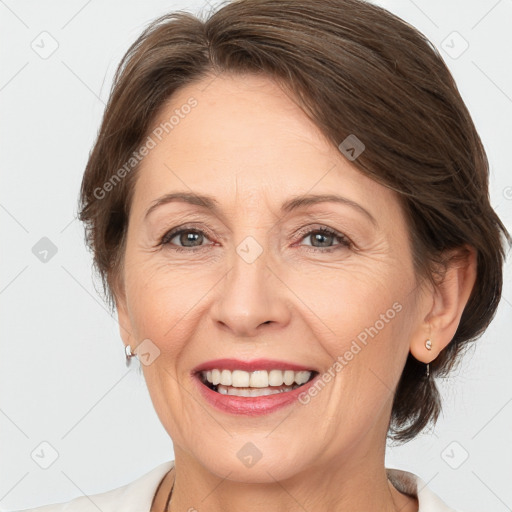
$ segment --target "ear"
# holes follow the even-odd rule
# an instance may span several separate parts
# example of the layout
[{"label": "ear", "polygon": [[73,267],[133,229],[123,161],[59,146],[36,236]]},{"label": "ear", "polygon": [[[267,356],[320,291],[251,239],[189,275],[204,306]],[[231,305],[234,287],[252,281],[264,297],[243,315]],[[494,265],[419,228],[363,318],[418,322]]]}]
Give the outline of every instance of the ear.
[{"label": "ear", "polygon": [[119,328],[121,337],[125,346],[130,345],[133,352],[134,350],[134,338],[132,334],[131,318],[129,312],[124,284],[123,282],[116,280],[113,284],[112,288],[117,312]]},{"label": "ear", "polygon": [[[413,335],[410,344],[410,352],[417,360],[428,363],[437,358],[439,354],[452,340],[458,327],[464,309],[468,301],[477,276],[477,253],[473,247],[466,245],[447,252],[446,272],[441,282],[427,293],[424,303],[430,305]],[[426,348],[425,343],[427,339],[431,340],[431,351]]]}]

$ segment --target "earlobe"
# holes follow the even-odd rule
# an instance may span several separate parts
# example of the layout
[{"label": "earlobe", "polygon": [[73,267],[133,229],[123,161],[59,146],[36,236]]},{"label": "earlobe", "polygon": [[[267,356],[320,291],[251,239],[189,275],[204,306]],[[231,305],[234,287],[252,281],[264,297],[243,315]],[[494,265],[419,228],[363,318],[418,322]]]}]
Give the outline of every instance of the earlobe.
[{"label": "earlobe", "polygon": [[424,317],[413,338],[410,345],[410,352],[417,360],[428,363],[436,359],[440,352],[451,342],[458,328],[462,314],[471,294],[477,275],[477,257],[476,250],[472,247],[466,245],[449,252],[446,265],[446,270],[442,280],[431,291],[430,300],[431,308]]},{"label": "earlobe", "polygon": [[422,335],[420,332],[415,336],[410,345],[410,352],[417,360],[427,364],[437,358],[442,349],[446,346],[436,342],[435,338],[428,332],[432,330],[428,326],[422,330]]}]

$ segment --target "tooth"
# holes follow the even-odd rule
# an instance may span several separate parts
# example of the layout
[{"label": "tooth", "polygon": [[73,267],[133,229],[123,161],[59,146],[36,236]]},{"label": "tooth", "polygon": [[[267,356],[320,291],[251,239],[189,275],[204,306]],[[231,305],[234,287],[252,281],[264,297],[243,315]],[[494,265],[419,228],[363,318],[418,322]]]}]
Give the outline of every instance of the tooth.
[{"label": "tooth", "polygon": [[283,380],[285,385],[290,386],[294,383],[295,379],[295,372],[291,370],[287,370],[283,372]]},{"label": "tooth", "polygon": [[231,385],[235,387],[249,387],[250,377],[250,376],[249,372],[244,371],[240,370],[234,370],[231,375],[232,382]]},{"label": "tooth", "polygon": [[269,386],[281,386],[283,383],[283,372],[280,370],[271,370],[268,374],[268,382]]},{"label": "tooth", "polygon": [[249,390],[245,389],[239,389],[230,386],[227,390],[227,394],[229,395],[244,396],[249,396]]},{"label": "tooth", "polygon": [[232,388],[231,386],[227,388],[226,389],[226,394],[229,395],[234,395],[236,392],[235,388]]},{"label": "tooth", "polygon": [[255,371],[251,373],[250,378],[250,386],[253,387],[263,388],[264,387],[268,387],[269,383],[268,382],[268,372],[265,370],[261,370],[259,371]]},{"label": "tooth", "polygon": [[290,391],[297,386],[289,386],[279,390],[268,387],[264,388],[237,388],[230,386],[225,386],[221,384],[217,386],[217,391],[222,394],[234,396],[253,397],[266,396],[280,393]]},{"label": "tooth", "polygon": [[306,383],[309,379],[311,375],[311,372],[307,371],[300,371],[295,373],[295,382],[300,385]]},{"label": "tooth", "polygon": [[268,388],[261,389],[257,388],[254,388],[250,390],[250,396],[254,397],[261,396],[265,396],[269,395],[277,393],[276,392],[276,390],[272,390]]},{"label": "tooth", "polygon": [[220,383],[220,377],[221,375],[219,370],[217,369],[213,369],[212,372],[212,384],[216,385]]},{"label": "tooth", "polygon": [[304,384],[311,378],[312,372],[308,371],[301,371],[285,370],[285,371],[274,369],[269,371],[263,370],[259,370],[252,372],[240,370],[229,371],[229,370],[213,369],[201,372],[202,378],[212,384],[217,385],[231,386],[237,388],[245,388],[249,387],[258,388],[265,388],[271,386],[284,386],[300,385]]},{"label": "tooth", "polygon": [[231,386],[232,380],[231,375],[231,371],[227,370],[222,370],[220,378],[220,382],[222,385]]}]

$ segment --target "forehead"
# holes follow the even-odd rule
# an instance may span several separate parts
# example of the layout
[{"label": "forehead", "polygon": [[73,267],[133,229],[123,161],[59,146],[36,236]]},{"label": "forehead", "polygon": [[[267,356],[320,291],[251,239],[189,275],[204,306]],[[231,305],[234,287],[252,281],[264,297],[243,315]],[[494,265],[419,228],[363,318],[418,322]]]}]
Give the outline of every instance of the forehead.
[{"label": "forehead", "polygon": [[278,205],[291,195],[308,193],[346,193],[352,200],[364,202],[366,196],[380,197],[389,203],[392,192],[361,173],[330,143],[290,96],[269,78],[252,75],[219,75],[185,87],[176,92],[160,110],[150,134],[156,143],[141,163],[134,198],[134,208],[141,208],[161,194],[178,189],[218,196],[220,202],[238,201],[243,207],[258,206],[264,201]]}]

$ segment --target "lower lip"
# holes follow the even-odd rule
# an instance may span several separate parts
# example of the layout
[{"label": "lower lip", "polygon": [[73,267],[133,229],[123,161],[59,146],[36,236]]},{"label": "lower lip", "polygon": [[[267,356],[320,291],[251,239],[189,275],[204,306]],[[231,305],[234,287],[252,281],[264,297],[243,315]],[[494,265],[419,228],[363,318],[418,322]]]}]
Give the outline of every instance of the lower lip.
[{"label": "lower lip", "polygon": [[197,374],[192,377],[199,389],[201,394],[207,402],[217,409],[232,414],[254,416],[270,413],[298,401],[298,397],[316,382],[319,374],[305,384],[290,391],[276,393],[271,395],[267,395],[256,397],[246,397],[221,394],[211,389],[201,381],[200,377]]}]

